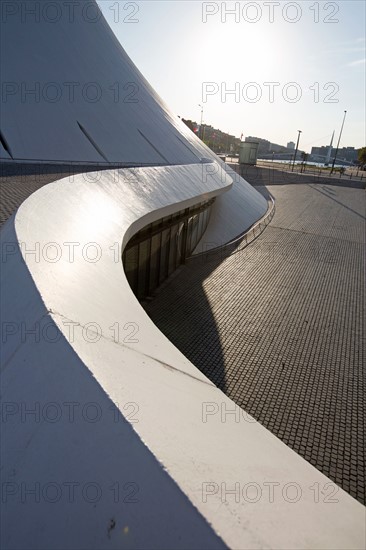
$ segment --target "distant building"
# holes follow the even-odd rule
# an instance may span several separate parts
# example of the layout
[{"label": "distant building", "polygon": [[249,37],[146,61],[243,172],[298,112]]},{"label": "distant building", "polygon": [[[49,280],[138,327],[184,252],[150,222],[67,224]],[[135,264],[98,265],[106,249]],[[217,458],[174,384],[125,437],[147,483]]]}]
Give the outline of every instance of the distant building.
[{"label": "distant building", "polygon": [[291,141],[287,143],[287,148],[293,150],[295,149],[295,143]]},{"label": "distant building", "polygon": [[[357,161],[358,157],[358,151],[353,147],[343,147],[338,150],[337,157],[337,161],[344,161],[347,163],[352,163]],[[329,146],[322,146],[320,147],[312,147],[311,151],[311,155],[318,158],[319,162],[321,162],[323,157],[325,159],[329,150]],[[331,159],[335,157],[336,149],[332,148],[330,156]]]}]

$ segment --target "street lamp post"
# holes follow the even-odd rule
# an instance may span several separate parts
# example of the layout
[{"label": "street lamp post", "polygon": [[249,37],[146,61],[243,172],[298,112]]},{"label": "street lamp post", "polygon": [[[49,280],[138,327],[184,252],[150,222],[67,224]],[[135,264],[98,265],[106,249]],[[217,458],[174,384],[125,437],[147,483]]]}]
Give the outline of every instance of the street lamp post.
[{"label": "street lamp post", "polygon": [[201,104],[197,105],[201,108],[201,114],[200,131],[200,137],[203,142],[204,135],[203,128],[203,106]]},{"label": "street lamp post", "polygon": [[292,166],[292,172],[294,171],[294,167],[298,150],[299,143],[300,139],[300,134],[303,132],[300,130],[298,130],[298,135],[296,147],[294,158]]},{"label": "street lamp post", "polygon": [[341,138],[342,134],[347,111],[345,109],[341,128],[338,141],[336,150],[332,165],[332,168],[330,174],[332,175],[334,168],[338,152]]}]

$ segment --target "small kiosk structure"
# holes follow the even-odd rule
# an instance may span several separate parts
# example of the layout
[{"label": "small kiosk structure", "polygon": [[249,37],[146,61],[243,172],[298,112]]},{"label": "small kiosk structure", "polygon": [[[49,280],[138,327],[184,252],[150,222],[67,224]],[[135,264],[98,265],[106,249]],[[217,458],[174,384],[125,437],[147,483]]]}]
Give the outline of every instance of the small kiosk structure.
[{"label": "small kiosk structure", "polygon": [[251,141],[245,141],[240,143],[239,160],[239,165],[252,165],[252,166],[256,165],[258,152],[259,142]]}]

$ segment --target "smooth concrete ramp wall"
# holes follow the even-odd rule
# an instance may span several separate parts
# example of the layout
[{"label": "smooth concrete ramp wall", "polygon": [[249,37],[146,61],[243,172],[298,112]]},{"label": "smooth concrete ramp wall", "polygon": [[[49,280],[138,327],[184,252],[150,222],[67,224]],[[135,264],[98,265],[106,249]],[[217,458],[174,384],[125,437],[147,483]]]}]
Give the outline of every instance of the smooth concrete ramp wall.
[{"label": "smooth concrete ramp wall", "polygon": [[202,238],[195,249],[193,254],[199,254],[214,249],[222,247],[229,242],[235,239],[246,231],[261,218],[265,215],[268,208],[267,200],[253,187],[242,178],[233,170],[226,166],[225,168],[220,167],[221,172],[230,174],[233,179],[233,188],[228,192],[220,195],[216,200],[212,208],[209,224]]}]

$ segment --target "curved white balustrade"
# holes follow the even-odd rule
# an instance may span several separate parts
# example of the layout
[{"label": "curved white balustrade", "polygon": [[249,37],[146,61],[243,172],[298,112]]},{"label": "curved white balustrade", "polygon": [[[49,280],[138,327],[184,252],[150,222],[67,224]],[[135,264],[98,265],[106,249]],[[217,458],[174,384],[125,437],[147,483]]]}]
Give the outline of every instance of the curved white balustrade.
[{"label": "curved white balustrade", "polygon": [[8,323],[3,350],[2,389],[5,415],[2,430],[2,481],[6,483],[2,517],[2,547],[7,548],[220,548],[227,545],[233,548],[364,548],[364,508],[341,489],[334,496],[337,502],[328,503],[321,491],[315,503],[317,489],[331,495],[329,480],[252,419],[241,412],[161,334],[141,308],[128,285],[121,263],[122,247],[135,232],[156,219],[231,189],[230,175],[225,182],[215,173],[203,182],[201,165],[193,165],[104,172],[80,175],[49,184],[30,196],[2,231],[2,252],[3,320]]}]

